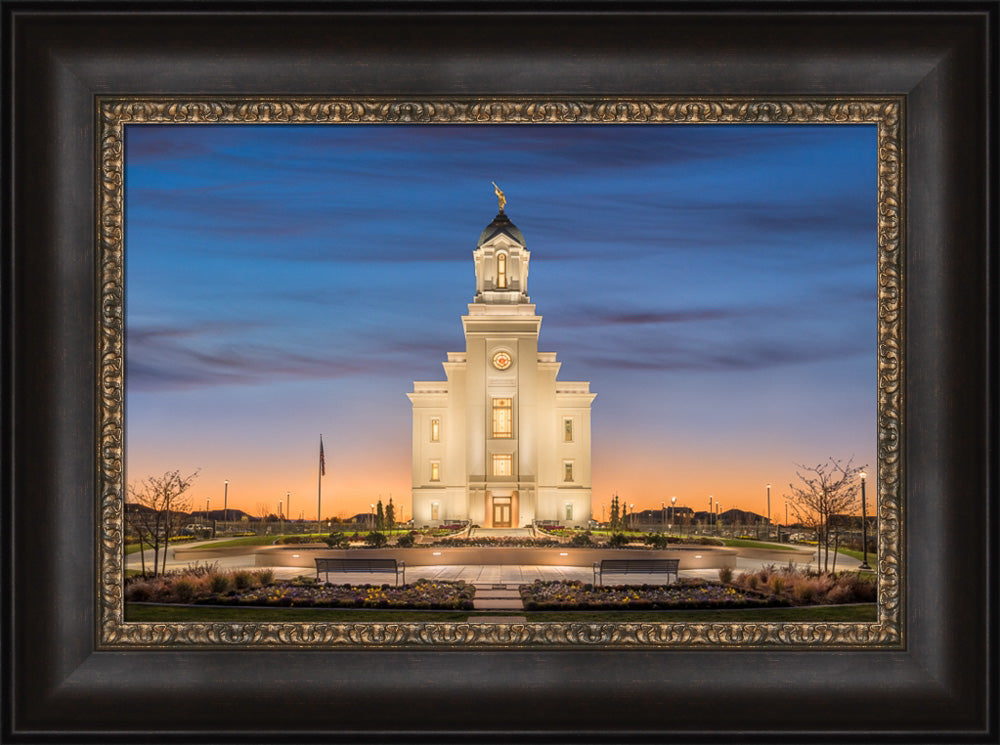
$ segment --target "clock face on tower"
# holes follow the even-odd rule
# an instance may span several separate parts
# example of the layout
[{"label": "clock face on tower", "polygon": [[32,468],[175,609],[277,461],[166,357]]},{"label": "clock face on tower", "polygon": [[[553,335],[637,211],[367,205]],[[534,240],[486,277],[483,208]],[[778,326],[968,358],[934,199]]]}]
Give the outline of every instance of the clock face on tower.
[{"label": "clock face on tower", "polygon": [[504,351],[500,351],[495,353],[492,359],[492,363],[495,368],[499,370],[505,370],[510,367],[512,360],[510,354]]}]

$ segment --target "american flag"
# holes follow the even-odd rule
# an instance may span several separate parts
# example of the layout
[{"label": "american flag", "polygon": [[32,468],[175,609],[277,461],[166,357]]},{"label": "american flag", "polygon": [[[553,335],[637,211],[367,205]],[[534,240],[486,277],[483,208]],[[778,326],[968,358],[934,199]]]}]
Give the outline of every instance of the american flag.
[{"label": "american flag", "polygon": [[320,469],[321,475],[325,475],[325,457],[323,445],[322,436],[321,435],[320,442],[319,456],[320,464]]}]

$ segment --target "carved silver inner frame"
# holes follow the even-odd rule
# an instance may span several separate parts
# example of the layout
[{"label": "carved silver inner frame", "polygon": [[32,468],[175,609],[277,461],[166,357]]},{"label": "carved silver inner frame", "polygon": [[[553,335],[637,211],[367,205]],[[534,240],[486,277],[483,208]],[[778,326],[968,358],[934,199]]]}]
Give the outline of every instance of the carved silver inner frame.
[{"label": "carved silver inner frame", "polygon": [[[470,648],[474,647],[617,648],[892,648],[904,645],[903,610],[902,408],[903,344],[902,333],[903,199],[903,101],[895,97],[817,98],[813,99],[681,98],[616,99],[612,98],[446,98],[426,100],[379,98],[225,98],[97,98],[97,236],[99,307],[97,337],[100,439],[96,456],[99,524],[97,528],[98,647],[181,647]],[[125,125],[145,123],[318,124],[538,124],[647,124],[651,126],[694,124],[875,124],[877,129],[878,217],[877,283],[878,575],[877,622],[546,623],[488,624],[449,623],[125,622],[123,597],[124,433],[123,137]]]}]

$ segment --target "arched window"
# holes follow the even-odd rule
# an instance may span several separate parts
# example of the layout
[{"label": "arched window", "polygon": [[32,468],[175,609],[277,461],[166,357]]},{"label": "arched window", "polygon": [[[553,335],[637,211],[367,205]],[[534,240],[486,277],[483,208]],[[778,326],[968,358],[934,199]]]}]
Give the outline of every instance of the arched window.
[{"label": "arched window", "polygon": [[503,253],[497,254],[497,288],[507,288],[507,256]]}]

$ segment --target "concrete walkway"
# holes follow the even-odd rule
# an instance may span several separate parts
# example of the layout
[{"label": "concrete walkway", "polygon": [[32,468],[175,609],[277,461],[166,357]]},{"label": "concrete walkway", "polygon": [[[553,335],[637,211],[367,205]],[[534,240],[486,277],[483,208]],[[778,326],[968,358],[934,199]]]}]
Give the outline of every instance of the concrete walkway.
[{"label": "concrete walkway", "polygon": [[[531,583],[536,580],[551,581],[559,580],[593,582],[593,571],[591,567],[571,566],[509,565],[436,565],[406,567],[406,581],[411,582],[420,578],[442,581],[462,580],[477,586],[477,597],[486,600],[485,591],[499,591],[500,586],[515,591],[518,585]],[[171,546],[167,559],[167,570],[183,569],[196,563],[216,565],[218,569],[228,571],[239,569],[260,570],[253,553],[235,556],[207,558],[202,562],[175,559]],[[345,573],[338,575],[338,582],[355,584],[382,584],[386,577],[364,573]],[[781,562],[770,561],[738,556],[734,574],[746,571],[758,570],[766,566],[782,566]],[[314,572],[302,567],[273,567],[274,576],[279,579],[288,579],[300,576],[315,576]],[[718,569],[686,569],[679,572],[681,578],[718,579]],[[645,584],[657,579],[653,575],[623,575],[615,579],[616,584]],[[837,559],[837,570],[857,570],[860,561],[840,554]],[[136,553],[126,556],[126,569],[140,569],[140,555]],[[797,562],[798,568],[814,568],[815,556],[810,563]],[[152,551],[147,551],[147,566],[152,563]],[[199,544],[187,543],[182,548],[189,548]]]}]

